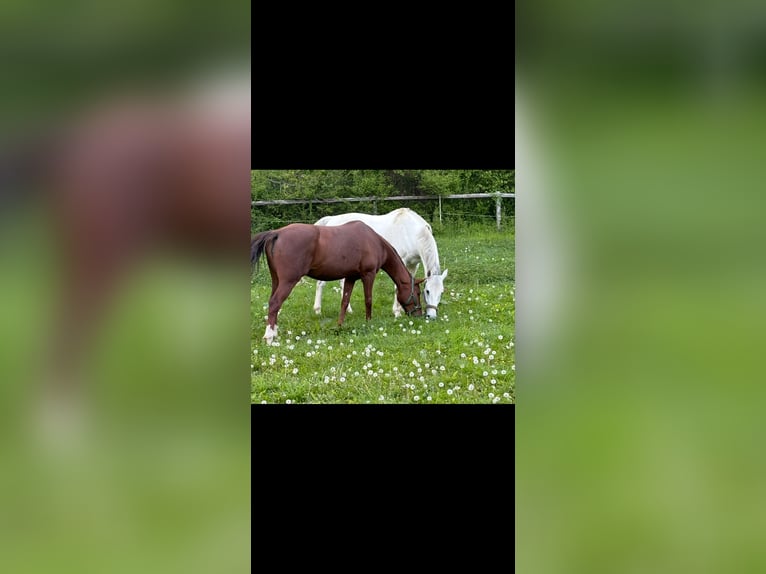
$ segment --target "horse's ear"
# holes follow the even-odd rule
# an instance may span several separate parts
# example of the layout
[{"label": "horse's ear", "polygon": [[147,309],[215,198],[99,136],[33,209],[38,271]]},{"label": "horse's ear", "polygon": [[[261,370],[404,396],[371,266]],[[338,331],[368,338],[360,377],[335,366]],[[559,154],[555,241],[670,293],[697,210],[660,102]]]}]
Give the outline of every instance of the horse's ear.
[{"label": "horse's ear", "polygon": [[415,285],[418,285],[425,281],[425,278],[420,278],[422,279],[416,279],[414,282]]},{"label": "horse's ear", "polygon": [[448,273],[448,269],[445,269],[443,273],[442,274],[442,280],[446,279]]}]

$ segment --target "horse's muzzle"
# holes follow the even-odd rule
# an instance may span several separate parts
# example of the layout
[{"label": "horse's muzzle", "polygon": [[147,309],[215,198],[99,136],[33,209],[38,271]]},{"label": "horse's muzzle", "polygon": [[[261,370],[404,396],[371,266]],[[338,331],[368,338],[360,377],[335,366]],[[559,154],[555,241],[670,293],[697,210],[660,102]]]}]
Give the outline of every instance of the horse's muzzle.
[{"label": "horse's muzzle", "polygon": [[416,306],[412,309],[408,311],[405,308],[405,311],[406,315],[411,316],[421,316],[422,314],[422,308],[421,306],[416,304]]}]

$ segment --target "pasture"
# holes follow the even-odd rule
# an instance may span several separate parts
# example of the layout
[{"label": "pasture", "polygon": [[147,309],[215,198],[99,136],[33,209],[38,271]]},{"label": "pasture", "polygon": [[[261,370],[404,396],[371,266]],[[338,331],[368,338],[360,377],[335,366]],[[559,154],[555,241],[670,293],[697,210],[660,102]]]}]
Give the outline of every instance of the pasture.
[{"label": "pasture", "polygon": [[[271,286],[269,272],[264,260],[259,272],[251,277],[251,403],[515,403],[515,298],[515,258],[513,230],[499,232],[489,227],[479,226],[460,229],[434,229],[443,270],[449,269],[436,320],[405,316],[396,319],[392,312],[394,283],[384,272],[379,273],[374,284],[372,320],[365,322],[363,292],[358,281],[351,298],[352,313],[347,315],[343,327],[336,326],[341,304],[339,282],[329,282],[325,288],[321,316],[313,312],[316,281],[304,276],[282,306],[279,318],[279,336],[270,347],[262,340]],[[416,276],[423,277],[422,265]]]}]

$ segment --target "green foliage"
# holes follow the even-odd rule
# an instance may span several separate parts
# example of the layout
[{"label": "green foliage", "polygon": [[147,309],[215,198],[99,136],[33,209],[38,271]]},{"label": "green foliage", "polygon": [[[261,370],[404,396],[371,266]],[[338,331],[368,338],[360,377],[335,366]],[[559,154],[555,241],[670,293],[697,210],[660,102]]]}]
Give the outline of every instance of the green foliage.
[{"label": "green foliage", "polygon": [[[251,209],[251,226],[253,231],[279,227],[292,222],[312,223],[321,217],[354,211],[383,214],[400,207],[410,207],[419,213],[436,228],[440,226],[438,202],[431,200],[368,201],[362,202],[322,203],[318,200],[357,197],[383,198],[395,196],[441,196],[458,194],[499,192],[510,193],[515,191],[515,170],[258,170],[251,172],[251,199],[255,201],[286,200],[317,200],[309,203],[284,205],[259,205]],[[494,224],[496,206],[492,199],[473,199],[469,200],[443,200],[442,205],[442,224],[462,226],[478,223]],[[515,201],[505,199],[502,203],[502,219],[511,227],[515,213]]]},{"label": "green foliage", "polygon": [[105,94],[132,94],[146,88],[150,90],[189,81],[189,74],[216,67],[221,62],[250,61],[250,2],[181,2],[177,0],[141,0],[119,4],[88,1],[57,3],[24,2],[13,0],[1,4],[3,30],[0,34],[0,49],[5,56],[3,89],[0,98],[0,120],[15,126],[22,119],[42,128],[49,121],[68,121],[62,114],[79,113]]},{"label": "green foliage", "polygon": [[461,193],[460,175],[461,171],[453,170],[423,170],[421,177],[422,186],[429,194],[440,195],[456,194]]}]

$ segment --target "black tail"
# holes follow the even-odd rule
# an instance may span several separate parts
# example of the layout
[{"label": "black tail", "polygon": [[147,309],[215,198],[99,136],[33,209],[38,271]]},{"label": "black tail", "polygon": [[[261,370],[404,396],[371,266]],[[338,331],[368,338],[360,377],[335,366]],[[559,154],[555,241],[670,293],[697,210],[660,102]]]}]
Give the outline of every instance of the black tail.
[{"label": "black tail", "polygon": [[266,248],[267,243],[272,239],[272,246],[277,237],[277,233],[274,231],[266,231],[257,234],[251,237],[251,267],[253,267],[257,273],[259,266],[259,261]]}]

